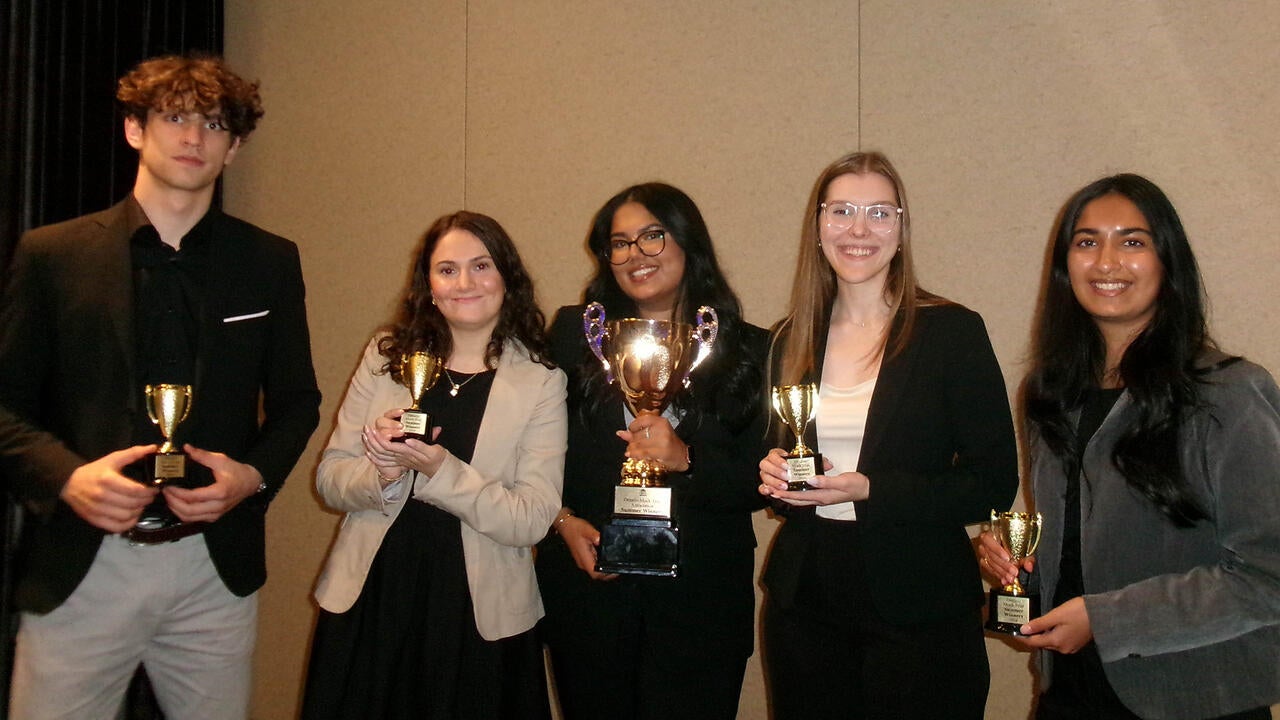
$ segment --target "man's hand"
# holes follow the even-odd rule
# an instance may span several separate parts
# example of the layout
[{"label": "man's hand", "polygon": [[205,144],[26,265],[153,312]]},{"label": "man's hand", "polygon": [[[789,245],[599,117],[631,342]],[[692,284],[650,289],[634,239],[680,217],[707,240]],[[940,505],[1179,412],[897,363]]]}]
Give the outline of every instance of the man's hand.
[{"label": "man's hand", "polygon": [[135,446],[111,453],[99,459],[76,468],[60,492],[60,498],[70,506],[74,512],[91,524],[110,533],[125,532],[136,525],[144,508],[156,497],[157,489],[124,476],[121,472],[123,468],[156,452],[158,445]]},{"label": "man's hand", "polygon": [[168,506],[178,518],[185,522],[214,522],[242,501],[256,493],[262,481],[262,476],[256,468],[236,461],[222,453],[208,451],[186,444],[182,449],[192,460],[211,469],[215,483],[204,487],[191,489],[167,485],[163,491]]}]

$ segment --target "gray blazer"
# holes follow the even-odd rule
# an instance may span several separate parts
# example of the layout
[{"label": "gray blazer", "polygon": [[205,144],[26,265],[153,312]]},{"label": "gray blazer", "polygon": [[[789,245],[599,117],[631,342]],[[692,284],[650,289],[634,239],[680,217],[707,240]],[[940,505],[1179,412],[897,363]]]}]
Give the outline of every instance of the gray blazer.
[{"label": "gray blazer", "polygon": [[[1214,717],[1280,701],[1280,390],[1265,369],[1242,360],[1210,371],[1200,386],[1201,407],[1190,416],[1181,437],[1182,466],[1194,492],[1211,517],[1192,528],[1176,528],[1147,500],[1131,490],[1109,459],[1115,443],[1135,417],[1131,396],[1123,394],[1085,449],[1081,490],[1081,551],[1087,612],[1107,678],[1122,702],[1141,717],[1179,719]],[[1045,532],[1038,553],[1042,598],[1053,598],[1060,565],[1066,479],[1060,463],[1039,443],[1033,447],[1032,478],[1037,510],[1044,514]],[[1045,685],[1051,680],[1050,654],[1043,653]]]}]

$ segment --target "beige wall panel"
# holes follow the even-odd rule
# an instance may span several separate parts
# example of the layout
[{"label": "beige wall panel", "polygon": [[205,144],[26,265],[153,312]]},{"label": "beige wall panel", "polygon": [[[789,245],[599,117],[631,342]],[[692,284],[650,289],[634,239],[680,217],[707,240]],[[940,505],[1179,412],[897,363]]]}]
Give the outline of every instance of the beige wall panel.
[{"label": "beige wall panel", "polygon": [[1219,3],[1068,1],[1027,3],[1010,0],[977,4],[921,1],[910,3],[864,2],[862,11],[863,145],[887,149],[900,165],[912,194],[919,262],[929,286],[977,308],[986,317],[1011,382],[1020,376],[1044,252],[1055,214],[1071,192],[1103,174],[1126,171],[1147,175],[1167,191],[1180,211],[1202,266],[1213,307],[1213,330],[1225,347],[1280,370],[1280,290],[1274,280],[1280,248],[1271,238],[1280,220],[1280,151],[1273,119],[1280,110],[1274,79],[1280,57],[1272,32],[1280,21],[1280,6],[1262,1]]},{"label": "beige wall panel", "polygon": [[[1201,264],[1211,302],[1211,329],[1223,346],[1280,372],[1280,287],[1276,282],[1280,253],[1273,234],[1280,221],[1280,156],[1274,122],[1280,107],[1274,88],[1280,57],[1273,35],[1280,22],[1280,6],[1265,2],[1194,3],[1081,0],[1030,3],[1013,0],[959,4],[942,0],[896,3],[862,2],[862,145],[882,148],[895,158],[911,192],[916,249],[922,277],[930,287],[983,313],[1012,390],[1023,376],[1031,319],[1050,231],[1056,213],[1070,193],[1101,175],[1129,171],[1147,175],[1169,193],[1185,224]],[[1032,683],[1026,655],[989,640],[993,673],[988,718],[1023,718],[1030,704]]]},{"label": "beige wall panel", "polygon": [[291,718],[295,715],[315,611],[309,595],[339,517],[323,511],[313,490],[313,472],[350,374],[371,331],[387,319],[404,281],[413,250],[431,220],[462,205],[465,3],[457,1],[405,2],[310,0],[228,0],[227,58],[247,76],[261,78],[266,117],[227,178],[226,209],[299,243],[302,255],[317,376],[324,396],[319,430],[271,511],[268,526],[269,581],[260,594],[260,624],[253,712],[255,718]]},{"label": "beige wall panel", "polygon": [[856,144],[856,35],[842,30],[836,37],[822,18],[843,17],[853,22],[847,2],[618,3],[601,0],[514,3],[480,0],[469,3],[467,201],[470,208],[495,213],[526,252],[544,306],[549,310],[578,298],[591,268],[583,246],[591,216],[605,200],[627,185],[659,178],[682,188],[696,201],[706,217],[722,261],[753,322],[767,326],[780,315],[795,256],[795,240],[810,181],[829,159]]}]

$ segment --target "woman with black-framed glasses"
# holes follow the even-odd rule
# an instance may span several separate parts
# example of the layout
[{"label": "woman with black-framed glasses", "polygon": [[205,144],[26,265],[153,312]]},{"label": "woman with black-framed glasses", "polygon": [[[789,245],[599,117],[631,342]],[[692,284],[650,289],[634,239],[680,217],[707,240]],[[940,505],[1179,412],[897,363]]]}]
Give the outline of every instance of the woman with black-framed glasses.
[{"label": "woman with black-framed glasses", "polygon": [[805,440],[827,459],[826,473],[808,480],[813,489],[792,491],[783,449],[774,449],[759,463],[760,489],[786,517],[775,541],[763,577],[766,592],[762,644],[774,720],[839,718],[958,719],[981,720],[990,679],[980,615],[984,592],[966,528],[1009,506],[1017,490],[1017,455],[1006,387],[980,315],[926,291],[917,284],[911,253],[910,215],[901,178],[886,157],[876,152],[856,152],[837,159],[816,180],[805,216],[789,312],[775,331],[770,381],[774,385],[817,384],[820,403]]},{"label": "woman with black-framed glasses", "polygon": [[[718,313],[719,330],[711,356],[693,371],[690,384],[662,417],[630,417],[618,388],[607,384],[600,362],[590,353],[583,331],[583,305],[560,308],[550,330],[550,356],[569,374],[569,441],[562,507],[548,539],[539,546],[537,569],[547,613],[542,625],[564,718],[571,720],[605,718],[734,718],[747,659],[753,650],[755,538],[750,514],[764,505],[755,488],[755,462],[764,449],[763,365],[768,333],[742,321],[740,304],[721,271],[702,215],[688,195],[667,184],[648,183],[624,189],[595,214],[587,243],[596,271],[583,294],[583,302],[601,302],[611,320],[632,317],[693,323],[697,308],[707,304]],[[600,574],[594,569],[601,527],[609,518],[624,456],[660,460],[667,466],[680,530],[680,576],[675,578]]]}]

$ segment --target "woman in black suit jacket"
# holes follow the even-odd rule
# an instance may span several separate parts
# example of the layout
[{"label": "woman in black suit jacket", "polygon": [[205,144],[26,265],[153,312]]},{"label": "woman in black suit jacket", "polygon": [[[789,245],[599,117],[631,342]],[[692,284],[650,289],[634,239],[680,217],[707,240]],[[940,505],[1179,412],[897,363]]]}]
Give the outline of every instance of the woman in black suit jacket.
[{"label": "woman in black suit jacket", "polygon": [[[665,416],[633,419],[625,413],[620,390],[606,383],[600,362],[590,354],[583,332],[583,306],[561,308],[551,325],[550,354],[569,375],[569,435],[562,508],[537,556],[537,572],[547,612],[543,625],[564,718],[734,718],[753,637],[755,540],[750,513],[765,504],[755,489],[755,461],[764,451],[763,367],[768,333],[742,321],[739,303],[720,271],[702,215],[689,197],[669,184],[649,183],[622,190],[597,213],[587,242],[597,267],[583,300],[602,302],[609,318],[639,317],[691,323],[700,304],[717,310],[720,328],[711,356],[692,373],[689,389],[677,396]],[[660,459],[672,471],[668,477],[681,536],[681,568],[679,578],[601,575],[594,570],[601,525],[609,519],[625,453],[628,457]]]},{"label": "woman in black suit jacket", "polygon": [[909,211],[899,174],[882,154],[870,152],[843,156],[821,173],[809,201],[789,312],[777,330],[771,379],[775,384],[819,383],[820,401],[813,436],[830,467],[805,491],[789,491],[782,449],[772,450],[760,463],[761,492],[787,513],[765,570],[764,653],[775,718],[982,718],[989,680],[981,622],[982,584],[965,527],[1010,504],[1018,488],[1016,447],[1004,382],[980,316],[917,287],[911,260]]}]

